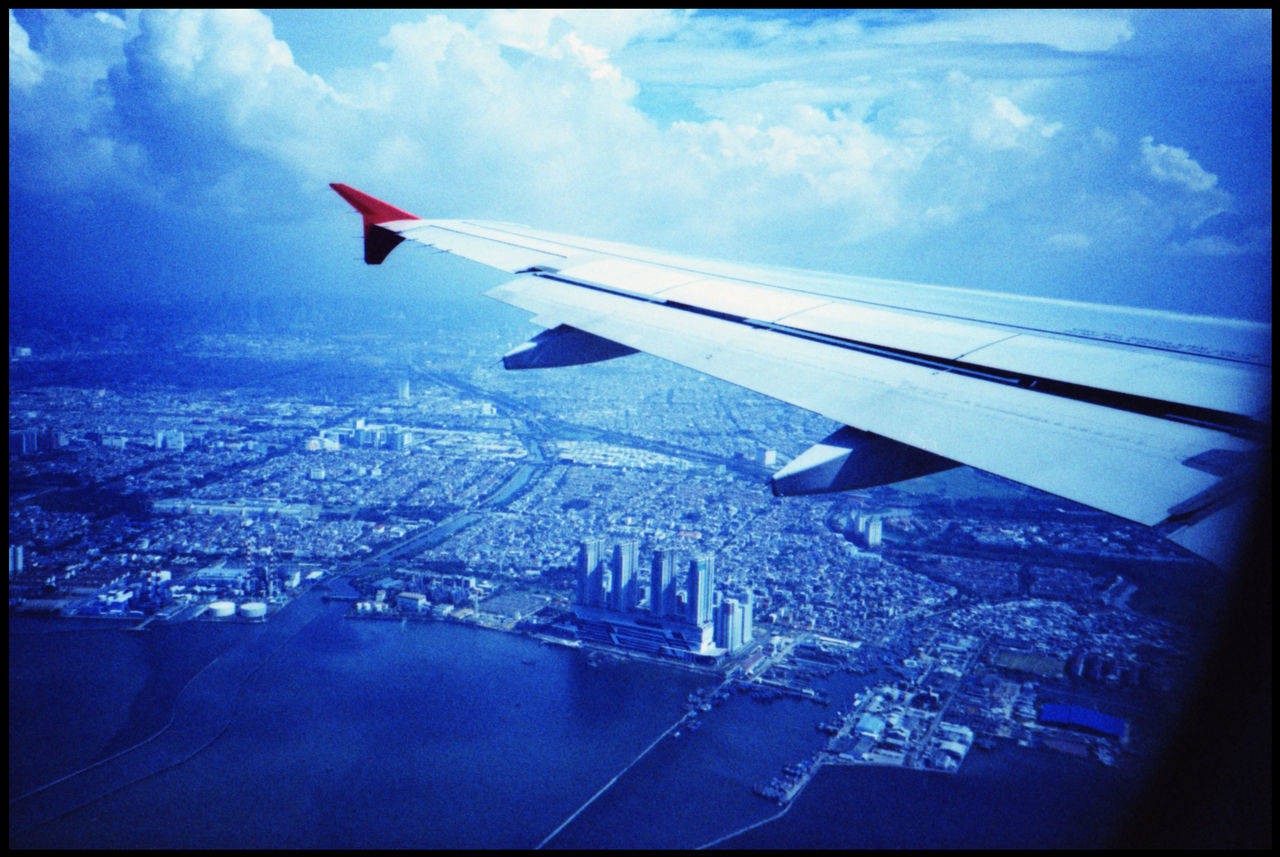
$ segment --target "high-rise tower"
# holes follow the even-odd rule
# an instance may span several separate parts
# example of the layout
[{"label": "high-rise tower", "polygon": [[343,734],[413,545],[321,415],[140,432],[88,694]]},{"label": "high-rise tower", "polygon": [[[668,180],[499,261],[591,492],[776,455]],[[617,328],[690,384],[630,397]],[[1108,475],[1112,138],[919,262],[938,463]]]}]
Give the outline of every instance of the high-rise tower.
[{"label": "high-rise tower", "polygon": [[619,612],[629,612],[634,610],[636,605],[636,575],[638,560],[638,543],[631,541],[624,541],[615,546],[612,561],[612,587],[609,599],[609,608]]},{"label": "high-rise tower", "polygon": [[878,516],[870,520],[867,525],[866,544],[868,548],[876,548],[880,546],[882,541],[882,530],[883,526],[882,521]]},{"label": "high-rise tower", "polygon": [[673,615],[677,612],[676,599],[676,576],[675,572],[676,552],[670,549],[660,549],[655,551],[652,563],[650,585],[650,611],[657,617]]},{"label": "high-rise tower", "polygon": [[714,641],[717,646],[732,652],[741,649],[750,638],[745,636],[750,608],[736,597],[724,597],[715,608]]},{"label": "high-rise tower", "polygon": [[865,548],[875,548],[881,546],[883,522],[881,518],[876,516],[856,514],[853,521],[858,533],[860,545]]},{"label": "high-rise tower", "polygon": [[604,543],[599,539],[589,539],[581,542],[578,561],[577,588],[577,604],[599,607],[604,604],[604,584],[602,562]]},{"label": "high-rise tower", "polygon": [[698,625],[704,625],[712,620],[712,613],[714,582],[714,555],[706,554],[691,559],[687,584],[688,598],[689,620]]}]

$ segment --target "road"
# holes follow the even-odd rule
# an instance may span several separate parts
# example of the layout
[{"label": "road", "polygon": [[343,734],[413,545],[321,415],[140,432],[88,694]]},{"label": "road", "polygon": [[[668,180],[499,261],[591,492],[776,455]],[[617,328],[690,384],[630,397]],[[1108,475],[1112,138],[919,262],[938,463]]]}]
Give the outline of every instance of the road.
[{"label": "road", "polygon": [[414,369],[419,378],[456,389],[478,398],[490,401],[506,412],[507,416],[519,419],[528,429],[522,438],[531,449],[536,446],[549,451],[547,446],[540,446],[548,441],[565,438],[590,439],[615,445],[639,449],[711,465],[721,465],[744,476],[763,481],[771,475],[772,470],[740,458],[728,457],[663,441],[580,424],[534,412],[533,406],[503,394],[486,390],[445,372]]}]

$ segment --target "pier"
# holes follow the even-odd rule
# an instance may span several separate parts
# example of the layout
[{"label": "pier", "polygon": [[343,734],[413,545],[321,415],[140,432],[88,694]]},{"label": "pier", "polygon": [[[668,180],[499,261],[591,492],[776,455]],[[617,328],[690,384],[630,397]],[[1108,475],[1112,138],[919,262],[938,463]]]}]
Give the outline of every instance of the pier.
[{"label": "pier", "polygon": [[534,850],[540,850],[545,846],[594,802],[605,793],[629,770],[663,740],[678,729],[686,720],[682,717],[673,723],[650,744],[646,747],[585,802],[540,842]]}]

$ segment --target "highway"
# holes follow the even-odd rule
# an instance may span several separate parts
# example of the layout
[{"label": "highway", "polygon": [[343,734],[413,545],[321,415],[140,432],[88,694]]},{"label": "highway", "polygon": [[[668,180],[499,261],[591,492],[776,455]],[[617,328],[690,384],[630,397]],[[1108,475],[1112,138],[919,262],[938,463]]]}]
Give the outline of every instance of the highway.
[{"label": "highway", "polygon": [[535,412],[533,407],[517,399],[481,388],[445,372],[414,369],[415,373],[420,379],[440,385],[449,386],[475,397],[492,402],[510,417],[520,420],[528,429],[521,436],[531,450],[550,440],[563,439],[589,439],[614,445],[644,450],[714,466],[721,465],[746,477],[763,481],[773,474],[771,469],[740,458],[728,457],[663,441],[595,427],[577,424],[558,418]]}]

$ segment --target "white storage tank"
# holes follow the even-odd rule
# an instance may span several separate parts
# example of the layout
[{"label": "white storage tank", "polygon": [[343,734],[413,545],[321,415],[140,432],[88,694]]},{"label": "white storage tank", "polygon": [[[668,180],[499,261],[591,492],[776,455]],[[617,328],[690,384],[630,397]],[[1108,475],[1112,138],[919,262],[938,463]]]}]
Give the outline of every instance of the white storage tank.
[{"label": "white storage tank", "polygon": [[238,609],[241,616],[245,618],[254,619],[259,619],[265,617],[267,606],[264,602],[253,601],[242,603]]},{"label": "white storage tank", "polygon": [[234,603],[230,601],[215,601],[210,604],[208,608],[209,614],[216,618],[223,618],[232,616],[235,612],[236,607]]}]

